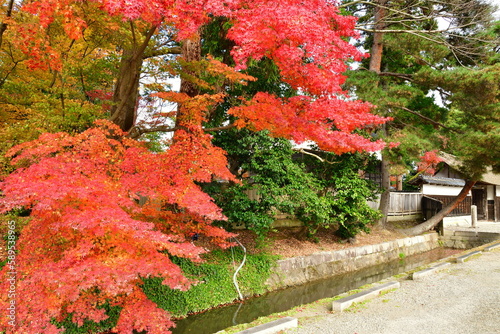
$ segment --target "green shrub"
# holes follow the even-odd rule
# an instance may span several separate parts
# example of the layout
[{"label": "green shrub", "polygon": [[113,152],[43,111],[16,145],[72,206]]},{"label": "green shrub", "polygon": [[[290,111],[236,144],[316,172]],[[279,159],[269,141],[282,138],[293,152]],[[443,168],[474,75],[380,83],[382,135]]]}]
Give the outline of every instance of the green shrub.
[{"label": "green shrub", "polygon": [[60,328],[63,327],[65,328],[64,334],[75,334],[94,333],[98,333],[110,330],[116,325],[122,307],[116,306],[110,306],[108,303],[99,308],[104,308],[109,318],[98,323],[89,320],[85,320],[83,325],[79,326],[75,323],[71,321],[73,315],[69,315],[64,321],[60,322],[53,321],[54,324]]}]

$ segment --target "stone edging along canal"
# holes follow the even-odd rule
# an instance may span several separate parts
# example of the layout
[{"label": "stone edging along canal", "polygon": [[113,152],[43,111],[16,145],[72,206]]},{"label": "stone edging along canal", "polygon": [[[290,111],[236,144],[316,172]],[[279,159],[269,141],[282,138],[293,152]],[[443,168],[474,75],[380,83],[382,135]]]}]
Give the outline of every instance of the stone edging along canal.
[{"label": "stone edging along canal", "polygon": [[378,244],[347,248],[342,250],[323,252],[316,253],[308,256],[303,256],[280,260],[278,261],[273,273],[266,283],[271,290],[278,289],[283,287],[297,285],[345,273],[355,271],[367,267],[399,259],[408,256],[425,252],[439,247],[438,234],[434,232],[418,236],[399,239]]}]

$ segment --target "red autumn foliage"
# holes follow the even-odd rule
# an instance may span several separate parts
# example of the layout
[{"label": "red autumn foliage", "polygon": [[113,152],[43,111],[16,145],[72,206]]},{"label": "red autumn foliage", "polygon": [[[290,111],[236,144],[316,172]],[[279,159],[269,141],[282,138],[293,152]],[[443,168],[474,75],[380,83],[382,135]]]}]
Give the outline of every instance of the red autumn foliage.
[{"label": "red autumn foliage", "polygon": [[384,147],[385,143],[381,141],[373,142],[358,134],[353,133],[354,130],[368,124],[382,124],[386,120],[370,113],[370,105],[359,101],[350,103],[340,99],[320,98],[315,99],[305,96],[300,96],[284,99],[265,93],[257,93],[255,97],[244,106],[236,107],[228,111],[239,118],[235,124],[240,127],[247,127],[253,130],[258,131],[266,129],[270,131],[271,135],[291,139],[298,143],[310,140],[314,141],[321,149],[339,154],[358,151],[375,151]]},{"label": "red autumn foliage", "polygon": [[[102,120],[96,127],[74,136],[62,133],[42,135],[38,140],[15,147],[10,153],[21,167],[7,178],[0,186],[4,196],[1,203],[2,213],[20,206],[32,209],[31,220],[18,240],[17,273],[17,326],[14,333],[57,333],[61,331],[49,322],[53,318],[61,320],[73,312],[73,321],[81,324],[85,318],[97,321],[107,318],[104,311],[96,307],[108,301],[124,307],[116,328],[119,333],[131,333],[133,328],[138,330],[147,329],[149,333],[167,333],[172,324],[167,313],[148,300],[139,286],[142,278],[156,276],[164,277],[163,284],[179,289],[186,289],[190,283],[170,260],[168,254],[188,258],[197,262],[203,250],[191,244],[188,237],[193,233],[205,234],[224,247],[230,234],[209,224],[214,219],[223,219],[220,210],[195,182],[209,181],[213,175],[223,179],[231,179],[222,150],[212,146],[208,137],[195,139],[187,135],[180,138],[166,153],[154,154],[135,141],[126,138],[118,127]],[[1,308],[7,310],[8,298],[2,293]],[[2,328],[9,330],[6,317],[2,317]],[[6,292],[8,282],[2,280],[1,290]],[[149,201],[139,206],[139,199],[146,197]],[[9,270],[6,266],[2,274]]]},{"label": "red autumn foliage", "polygon": [[424,154],[424,155],[420,157],[420,160],[417,165],[417,172],[422,173],[430,175],[434,175],[438,164],[444,160],[438,155],[438,150],[432,150],[434,151],[429,151]]},{"label": "red autumn foliage", "polygon": [[[262,93],[255,96],[245,105],[229,111],[240,118],[238,126],[248,126],[257,130],[270,126],[272,135],[288,137],[299,142],[306,140],[317,141],[323,149],[341,153],[365,150],[374,151],[385,147],[383,142],[374,143],[352,132],[355,128],[380,124],[388,120],[369,114],[370,105],[349,99],[341,87],[345,79],[342,73],[347,69],[346,60],[360,60],[364,55],[348,42],[350,37],[358,37],[354,29],[355,17],[341,15],[334,2],[327,0],[311,0],[307,1],[289,0],[278,2],[270,0],[233,0],[229,1],[211,0],[138,0],[133,2],[120,0],[102,0],[94,2],[100,10],[112,15],[120,16],[124,20],[141,20],[146,24],[157,26],[164,24],[174,26],[177,31],[177,39],[181,40],[195,35],[201,26],[214,17],[225,16],[232,24],[226,36],[236,44],[231,53],[237,65],[233,70],[209,57],[211,75],[223,73],[232,82],[253,79],[234,70],[246,69],[248,61],[269,58],[279,67],[283,81],[304,93],[304,96],[288,100]],[[23,10],[38,16],[42,27],[46,27],[55,20],[63,21],[69,37],[76,39],[87,24],[79,6],[80,0],[36,0],[25,5]],[[336,130],[330,129],[332,122]],[[194,82],[199,86],[203,82]]]}]

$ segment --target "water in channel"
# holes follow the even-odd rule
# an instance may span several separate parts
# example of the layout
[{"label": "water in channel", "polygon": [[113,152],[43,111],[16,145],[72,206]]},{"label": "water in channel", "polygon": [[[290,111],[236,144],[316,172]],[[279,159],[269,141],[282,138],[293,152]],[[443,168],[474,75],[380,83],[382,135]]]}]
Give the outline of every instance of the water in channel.
[{"label": "water in channel", "polygon": [[234,325],[251,322],[259,317],[288,310],[296,306],[313,302],[320,299],[332,297],[367,284],[374,283],[384,279],[413,269],[426,264],[433,262],[450,255],[450,249],[437,248],[428,252],[406,257],[406,258],[370,267],[353,272],[315,281],[301,285],[271,292],[264,295],[246,300],[242,303],[234,304],[214,309],[198,314],[191,315],[176,322],[177,327],[172,330],[174,334],[212,334]]}]

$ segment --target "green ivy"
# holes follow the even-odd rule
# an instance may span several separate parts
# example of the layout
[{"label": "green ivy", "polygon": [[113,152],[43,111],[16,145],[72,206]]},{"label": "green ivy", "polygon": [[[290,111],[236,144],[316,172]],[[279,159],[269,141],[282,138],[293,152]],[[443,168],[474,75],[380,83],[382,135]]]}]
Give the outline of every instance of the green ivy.
[{"label": "green ivy", "polygon": [[[241,248],[223,251],[215,251],[207,254],[203,263],[197,264],[183,258],[173,258],[174,262],[179,265],[185,274],[190,278],[199,281],[187,291],[173,289],[161,284],[162,280],[158,278],[146,278],[142,288],[146,295],[160,307],[168,311],[175,317],[185,316],[189,313],[197,312],[234,301],[238,295],[232,279],[235,269],[244,257]],[[261,294],[266,291],[265,283],[269,276],[275,257],[263,254],[247,255],[245,264],[238,274],[237,281],[243,295],[248,296]],[[233,257],[236,262],[233,264]]]}]

